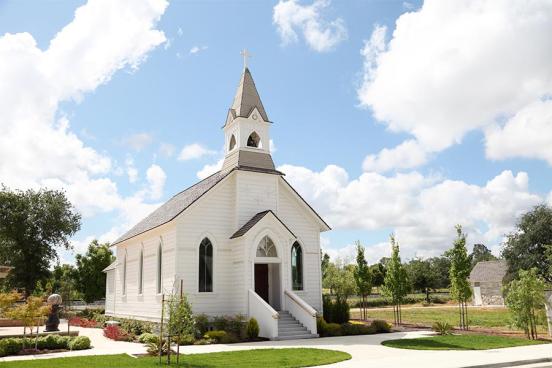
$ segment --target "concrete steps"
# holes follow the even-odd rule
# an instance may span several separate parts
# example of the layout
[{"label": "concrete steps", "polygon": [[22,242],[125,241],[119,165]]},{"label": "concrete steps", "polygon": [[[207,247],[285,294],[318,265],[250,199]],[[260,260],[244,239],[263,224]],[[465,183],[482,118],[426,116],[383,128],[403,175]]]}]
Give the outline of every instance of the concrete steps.
[{"label": "concrete steps", "polygon": [[317,334],[313,334],[290,314],[289,312],[285,311],[280,311],[279,313],[280,317],[278,321],[278,337],[274,340],[287,340],[302,339],[315,338],[319,336]]}]

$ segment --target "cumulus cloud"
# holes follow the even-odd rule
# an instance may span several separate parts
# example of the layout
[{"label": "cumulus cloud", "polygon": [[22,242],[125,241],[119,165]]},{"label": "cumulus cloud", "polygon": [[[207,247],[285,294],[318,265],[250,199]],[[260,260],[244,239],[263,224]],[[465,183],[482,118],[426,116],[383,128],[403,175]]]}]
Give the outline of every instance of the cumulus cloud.
[{"label": "cumulus cloud", "polygon": [[148,169],[146,172],[146,177],[150,187],[149,190],[149,197],[154,200],[160,199],[163,195],[163,191],[166,180],[166,175],[164,171],[160,166],[153,164]]},{"label": "cumulus cloud", "polygon": [[[398,173],[388,176],[372,172],[367,172],[352,180],[344,169],[331,164],[318,173],[302,167],[283,165],[277,168],[286,174],[286,178],[298,191],[328,222],[335,229],[354,229],[373,230],[392,229],[400,241],[405,257],[438,255],[449,248],[455,234],[454,226],[461,223],[469,234],[471,242],[482,242],[489,245],[496,245],[504,234],[512,230],[519,215],[543,200],[539,195],[530,192],[528,188],[528,175],[524,172],[504,171],[481,186],[434,176],[425,176],[417,172]],[[369,250],[371,259],[378,259],[388,253],[388,247],[383,243]]]},{"label": "cumulus cloud", "polygon": [[190,54],[198,54],[198,53],[206,50],[209,48],[206,46],[193,46],[189,51]]},{"label": "cumulus cloud", "polygon": [[213,164],[208,164],[204,165],[202,169],[198,171],[196,175],[200,179],[204,179],[213,174],[221,169],[224,162],[224,158],[222,158]]},{"label": "cumulus cloud", "polygon": [[366,171],[384,172],[395,169],[406,169],[416,167],[426,163],[428,158],[428,153],[416,140],[408,140],[391,149],[385,148],[381,150],[378,154],[369,155],[364,159],[363,168]]},{"label": "cumulus cloud", "polygon": [[186,146],[182,148],[178,157],[178,160],[183,161],[198,159],[208,155],[212,155],[216,154],[216,151],[210,150],[202,145],[197,143],[186,145]]},{"label": "cumulus cloud", "polygon": [[[549,36],[552,32],[552,3],[548,1],[498,0],[468,1],[429,0],[417,11],[405,13],[398,18],[393,33],[389,35],[385,27],[376,26],[361,52],[364,59],[363,83],[357,92],[362,106],[369,107],[377,119],[388,126],[392,131],[412,134],[427,151],[439,151],[459,142],[468,131],[491,128],[486,135],[489,158],[506,158],[519,153],[526,157],[550,159],[544,152],[543,138],[538,136],[543,126],[550,130],[550,121],[545,119],[520,122],[530,111],[539,108],[549,110],[550,104],[542,100],[552,93],[552,46]],[[509,134],[522,125],[531,131],[516,136]],[[513,148],[512,154],[498,148],[503,143]]]},{"label": "cumulus cloud", "polygon": [[174,154],[176,150],[176,147],[173,145],[172,144],[163,142],[163,143],[160,144],[159,149],[159,153],[164,157],[172,157]]},{"label": "cumulus cloud", "polygon": [[[0,129],[0,178],[5,185],[18,188],[31,188],[46,187],[65,190],[69,198],[85,216],[92,216],[97,213],[118,210],[121,217],[128,218],[137,214],[143,215],[147,206],[142,195],[122,196],[119,192],[117,186],[109,177],[113,170],[111,158],[84,144],[78,136],[71,131],[69,119],[58,111],[60,103],[67,101],[81,101],[86,93],[109,81],[113,74],[123,68],[137,69],[151,50],[165,41],[165,35],[154,27],[168,4],[163,0],[123,1],[109,1],[91,0],[75,11],[74,19],[54,36],[46,50],[39,49],[33,36],[28,33],[6,34],[0,38]],[[131,207],[133,212],[125,214]]]},{"label": "cumulus cloud", "polygon": [[330,0],[316,0],[310,5],[301,5],[295,0],[281,0],[273,7],[273,22],[276,26],[284,45],[298,41],[300,32],[309,47],[315,51],[320,52],[327,52],[333,50],[341,42],[347,39],[347,31],[343,19],[339,18],[329,21],[324,18],[322,13],[330,4]]}]

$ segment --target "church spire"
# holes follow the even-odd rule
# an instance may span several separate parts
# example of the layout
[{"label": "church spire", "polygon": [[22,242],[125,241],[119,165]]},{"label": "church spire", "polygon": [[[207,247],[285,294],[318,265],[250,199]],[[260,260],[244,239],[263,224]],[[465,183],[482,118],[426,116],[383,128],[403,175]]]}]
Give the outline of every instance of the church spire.
[{"label": "church spire", "polygon": [[227,125],[236,118],[239,117],[243,117],[247,118],[256,107],[263,121],[268,122],[268,117],[264,108],[257,90],[249,68],[245,65],[231,108],[226,123]]}]

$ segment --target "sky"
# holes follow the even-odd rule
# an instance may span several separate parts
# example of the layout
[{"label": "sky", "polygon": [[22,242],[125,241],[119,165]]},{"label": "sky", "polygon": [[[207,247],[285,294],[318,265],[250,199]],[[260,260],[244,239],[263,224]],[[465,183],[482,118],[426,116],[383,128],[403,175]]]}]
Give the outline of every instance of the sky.
[{"label": "sky", "polygon": [[552,1],[498,0],[459,1],[325,0],[236,1],[92,0],[87,1],[47,0],[41,2],[0,0],[0,182],[13,189],[47,188],[64,190],[83,218],[81,230],[72,238],[73,250],[61,252],[61,262],[74,262],[75,253],[85,251],[90,240],[112,241],[169,198],[219,168],[223,154],[223,125],[243,68],[242,48],[252,53],[248,64],[271,122],[271,148],[274,161],[291,183],[333,228],[321,236],[321,245],[332,257],[351,258],[356,239],[364,245],[370,263],[390,254],[389,235],[395,232],[404,259],[439,255],[453,244],[456,223],[464,227],[470,245],[484,243],[498,255],[505,235],[513,231],[519,216],[539,203],[552,203]]}]

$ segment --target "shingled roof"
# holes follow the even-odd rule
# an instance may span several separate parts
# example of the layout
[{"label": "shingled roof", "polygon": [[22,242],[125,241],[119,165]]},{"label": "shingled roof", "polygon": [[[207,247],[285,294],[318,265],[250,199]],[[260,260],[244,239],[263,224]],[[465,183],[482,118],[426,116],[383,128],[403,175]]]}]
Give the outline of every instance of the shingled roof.
[{"label": "shingled roof", "polygon": [[274,212],[270,210],[266,210],[258,213],[255,215],[246,223],[229,238],[232,239],[240,237],[244,235],[269,213],[270,213],[295,237],[296,237],[290,229],[278,218]]},{"label": "shingled roof", "polygon": [[129,239],[140,234],[162,225],[172,220],[227,176],[231,171],[220,171],[199,182],[174,196],[164,204],[158,208],[123,235],[116,240],[113,245]]},{"label": "shingled roof", "polygon": [[502,282],[507,272],[508,267],[506,260],[498,260],[494,261],[482,261],[477,263],[471,272],[469,278],[471,282]]},{"label": "shingled roof", "polygon": [[243,73],[230,110],[233,117],[248,117],[255,107],[256,107],[264,121],[269,121],[268,117],[260,98],[251,74],[248,68],[245,68]]}]

